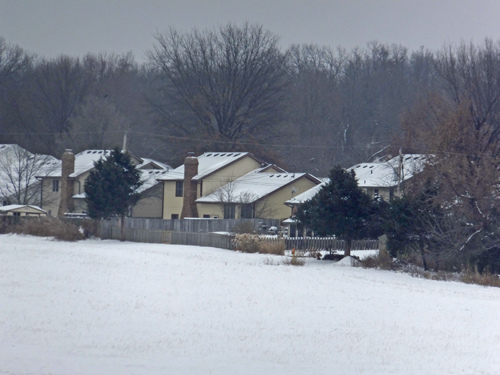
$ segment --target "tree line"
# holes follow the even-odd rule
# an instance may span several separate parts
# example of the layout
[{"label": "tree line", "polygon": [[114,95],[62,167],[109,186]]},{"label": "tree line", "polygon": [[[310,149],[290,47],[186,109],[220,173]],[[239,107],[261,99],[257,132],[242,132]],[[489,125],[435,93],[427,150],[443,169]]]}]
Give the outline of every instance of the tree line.
[{"label": "tree line", "polygon": [[[176,165],[188,152],[249,150],[269,161],[277,161],[291,171],[302,171],[325,176],[334,164],[347,166],[371,159],[388,151],[401,133],[405,113],[430,94],[453,98],[454,83],[448,81],[461,78],[445,73],[465,61],[454,61],[448,57],[457,53],[456,49],[434,53],[426,50],[410,51],[402,46],[369,42],[366,47],[350,50],[314,45],[293,45],[286,49],[280,48],[279,37],[258,24],[229,25],[184,33],[173,29],[156,35],[144,64],[137,64],[132,55],[87,55],[82,58],[66,56],[51,59],[39,58],[0,38],[0,143],[18,143],[30,151],[60,156],[64,149],[110,148],[121,145],[124,132],[128,131],[131,151]],[[478,53],[487,47],[470,45]],[[490,43],[496,54],[499,46]]]}]

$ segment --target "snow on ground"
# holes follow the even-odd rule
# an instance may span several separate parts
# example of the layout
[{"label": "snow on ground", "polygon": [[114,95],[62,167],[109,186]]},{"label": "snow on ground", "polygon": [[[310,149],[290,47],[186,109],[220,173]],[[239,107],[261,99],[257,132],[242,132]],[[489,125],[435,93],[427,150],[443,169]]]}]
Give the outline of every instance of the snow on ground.
[{"label": "snow on ground", "polygon": [[14,235],[0,235],[0,374],[121,374],[461,374],[498,374],[500,367],[500,325],[498,319],[500,308],[500,289],[414,278],[404,274],[345,266],[336,268],[332,262],[307,259],[305,267],[282,265],[282,257],[257,254],[247,254],[212,248],[93,240],[71,243]]}]

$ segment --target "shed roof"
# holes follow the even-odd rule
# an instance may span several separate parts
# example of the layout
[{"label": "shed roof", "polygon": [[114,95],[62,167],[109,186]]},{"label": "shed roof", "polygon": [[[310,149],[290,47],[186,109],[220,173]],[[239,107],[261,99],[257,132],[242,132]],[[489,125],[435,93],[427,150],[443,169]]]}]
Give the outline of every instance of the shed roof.
[{"label": "shed roof", "polygon": [[27,208],[44,213],[48,213],[46,211],[37,206],[32,205],[12,204],[13,205],[0,206],[0,212],[6,212],[19,210],[25,208]]}]

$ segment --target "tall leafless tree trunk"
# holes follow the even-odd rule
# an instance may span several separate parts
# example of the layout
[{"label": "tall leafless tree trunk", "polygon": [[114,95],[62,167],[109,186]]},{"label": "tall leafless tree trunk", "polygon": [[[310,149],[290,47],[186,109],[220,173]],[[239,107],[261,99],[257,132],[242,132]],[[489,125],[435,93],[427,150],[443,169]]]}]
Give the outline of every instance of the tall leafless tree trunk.
[{"label": "tall leafless tree trunk", "polygon": [[203,141],[210,140],[214,141],[214,146],[229,150],[238,142],[246,140],[267,138],[283,119],[282,107],[286,82],[286,58],[279,50],[277,37],[259,26],[245,24],[240,27],[233,25],[223,26],[216,30],[194,31],[184,35],[172,29],[168,33],[156,35],[156,45],[149,55],[150,60],[159,71],[163,82],[161,91],[164,104],[154,103],[157,110],[163,115],[165,133],[172,136],[189,136]]}]

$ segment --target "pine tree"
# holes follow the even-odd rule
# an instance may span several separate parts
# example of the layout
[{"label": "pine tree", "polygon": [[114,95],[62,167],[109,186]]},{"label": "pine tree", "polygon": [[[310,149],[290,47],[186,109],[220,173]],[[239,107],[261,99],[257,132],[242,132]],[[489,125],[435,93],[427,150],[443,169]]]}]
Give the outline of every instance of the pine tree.
[{"label": "pine tree", "polygon": [[87,211],[90,218],[97,219],[107,219],[114,216],[118,216],[121,218],[122,232],[122,240],[124,236],[124,219],[132,207],[136,204],[141,195],[137,192],[142,183],[140,173],[132,162],[129,155],[115,148],[107,158],[104,158],[94,163],[94,168],[90,173],[84,185],[85,199],[87,206]]},{"label": "pine tree", "polygon": [[310,200],[304,203],[299,209],[297,213],[297,217],[302,225],[313,230],[319,235],[335,235],[344,240],[346,244],[345,255],[350,257],[351,245],[352,240],[365,238],[371,233],[370,222],[376,208],[373,201],[358,185],[356,180],[354,171],[348,172],[340,166],[336,166],[331,170],[329,175],[330,181]]}]

